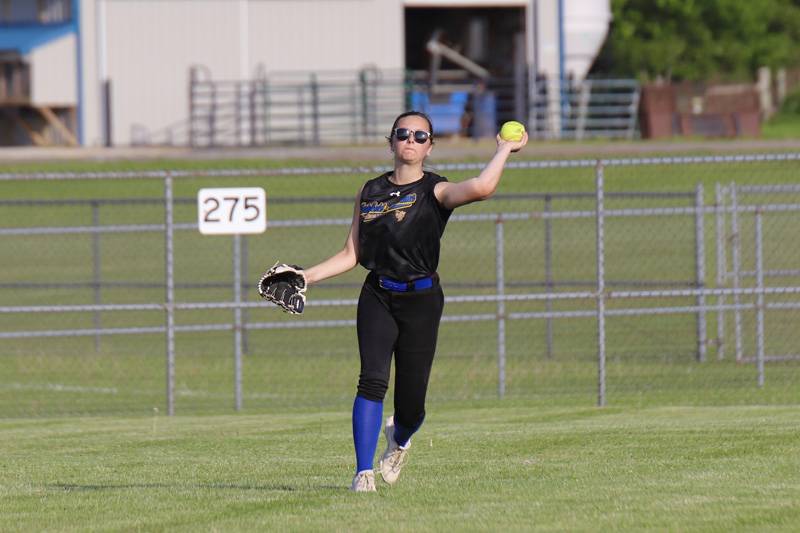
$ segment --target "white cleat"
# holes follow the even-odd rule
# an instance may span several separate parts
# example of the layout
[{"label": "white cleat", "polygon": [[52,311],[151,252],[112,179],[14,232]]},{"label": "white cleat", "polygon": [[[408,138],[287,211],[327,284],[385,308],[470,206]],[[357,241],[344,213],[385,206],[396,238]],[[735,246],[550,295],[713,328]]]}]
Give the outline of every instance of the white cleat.
[{"label": "white cleat", "polygon": [[384,432],[387,442],[387,447],[380,459],[380,470],[381,476],[385,482],[391,485],[397,481],[401,470],[408,458],[408,450],[411,444],[410,439],[405,447],[400,447],[394,439],[394,424],[393,417],[387,418]]},{"label": "white cleat", "polygon": [[366,470],[355,474],[350,490],[356,492],[376,492],[375,477],[373,470]]}]

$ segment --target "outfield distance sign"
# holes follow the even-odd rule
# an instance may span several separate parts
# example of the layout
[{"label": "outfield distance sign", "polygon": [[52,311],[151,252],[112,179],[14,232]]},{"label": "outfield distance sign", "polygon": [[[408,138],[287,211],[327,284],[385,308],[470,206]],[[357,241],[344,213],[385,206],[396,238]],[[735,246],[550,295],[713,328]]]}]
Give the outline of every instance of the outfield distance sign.
[{"label": "outfield distance sign", "polygon": [[198,230],[205,235],[250,234],[263,233],[266,229],[266,195],[263,188],[253,187],[242,187],[240,188],[204,188],[199,190],[197,195],[198,217]]}]

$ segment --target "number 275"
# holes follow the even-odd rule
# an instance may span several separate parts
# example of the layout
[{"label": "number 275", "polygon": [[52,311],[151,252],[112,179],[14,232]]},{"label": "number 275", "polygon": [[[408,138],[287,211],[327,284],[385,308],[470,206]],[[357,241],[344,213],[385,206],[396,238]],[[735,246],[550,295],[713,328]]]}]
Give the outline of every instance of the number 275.
[{"label": "number 275", "polygon": [[260,210],[256,202],[259,199],[255,196],[246,196],[242,198],[237,196],[227,196],[222,198],[210,197],[204,200],[204,221],[212,223],[215,222],[222,222],[221,216],[225,216],[225,208],[228,207],[227,212],[227,218],[229,222],[233,222],[236,209],[242,199],[243,200],[244,222],[250,222],[256,220],[260,214]]}]

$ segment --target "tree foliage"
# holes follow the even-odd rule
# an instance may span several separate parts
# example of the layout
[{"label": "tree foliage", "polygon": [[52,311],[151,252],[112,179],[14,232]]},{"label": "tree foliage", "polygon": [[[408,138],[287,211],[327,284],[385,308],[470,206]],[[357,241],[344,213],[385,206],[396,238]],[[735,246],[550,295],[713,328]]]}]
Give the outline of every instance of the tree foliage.
[{"label": "tree foliage", "polygon": [[800,59],[800,0],[612,0],[613,20],[608,37],[592,72],[599,74],[635,76],[651,79],[659,76],[675,80],[707,80],[712,79],[751,80],[758,68],[764,66],[779,67],[796,65]]}]

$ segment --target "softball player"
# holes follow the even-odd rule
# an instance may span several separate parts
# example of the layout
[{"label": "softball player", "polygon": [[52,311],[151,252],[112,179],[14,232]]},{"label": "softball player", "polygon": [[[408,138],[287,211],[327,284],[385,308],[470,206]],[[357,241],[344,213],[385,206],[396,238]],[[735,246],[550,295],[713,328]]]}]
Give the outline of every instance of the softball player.
[{"label": "softball player", "polygon": [[351,490],[365,492],[376,491],[373,463],[383,419],[383,400],[389,384],[391,358],[395,358],[394,414],[386,419],[384,431],[387,444],[379,463],[381,477],[389,484],[395,483],[406,460],[412,436],[420,427],[425,417],[425,399],[444,300],[437,273],[441,237],[453,209],[491,196],[497,188],[507,157],[527,144],[527,134],[518,142],[503,141],[498,135],[496,153],[479,176],[453,184],[435,173],[423,170],[423,163],[432,150],[434,137],[431,120],[423,113],[412,111],[397,116],[388,138],[394,157],[394,170],[366,182],[357,195],[351,228],[343,250],[305,271],[306,282],[311,284],[347,271],[359,263],[369,271],[361,291],[357,313],[357,331],[361,364],[357,392],[352,411],[352,426],[357,466]]}]

